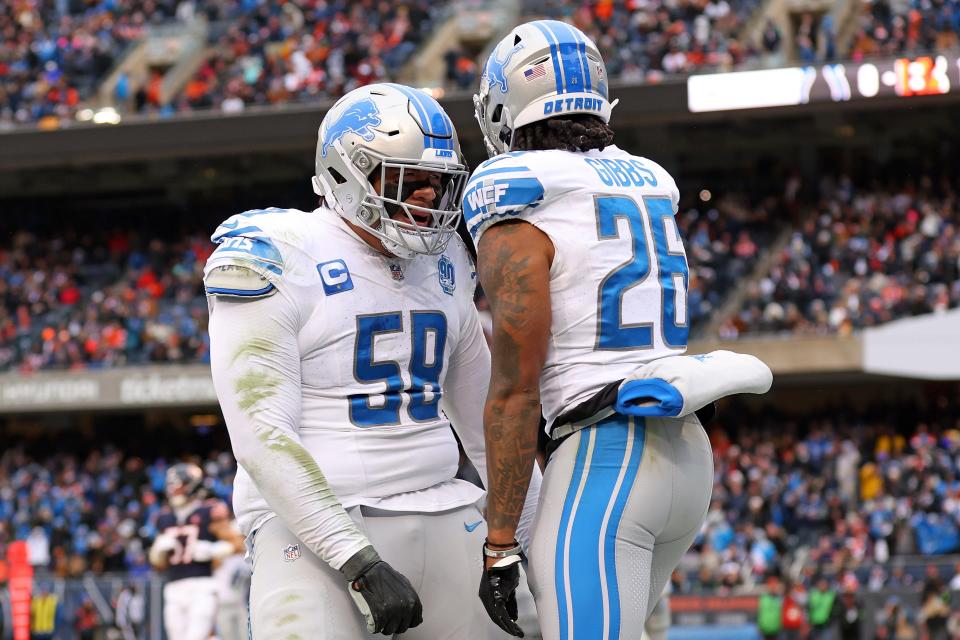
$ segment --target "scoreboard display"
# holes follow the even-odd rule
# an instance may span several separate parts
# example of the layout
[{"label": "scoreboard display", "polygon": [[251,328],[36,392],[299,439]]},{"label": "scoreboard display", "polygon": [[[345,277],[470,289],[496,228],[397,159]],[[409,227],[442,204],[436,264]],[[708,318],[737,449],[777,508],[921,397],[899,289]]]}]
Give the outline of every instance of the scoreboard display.
[{"label": "scoreboard display", "polygon": [[699,75],[689,77],[687,81],[688,107],[693,113],[873,99],[879,97],[909,97],[925,95],[941,95],[956,91],[960,85],[960,57],[943,55],[900,58],[860,62]]}]

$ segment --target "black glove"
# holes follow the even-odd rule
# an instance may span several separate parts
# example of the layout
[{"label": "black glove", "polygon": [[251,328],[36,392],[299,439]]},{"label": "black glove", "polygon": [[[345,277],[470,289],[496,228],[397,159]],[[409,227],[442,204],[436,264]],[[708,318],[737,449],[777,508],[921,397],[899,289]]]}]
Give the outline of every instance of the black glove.
[{"label": "black glove", "polygon": [[524,638],[523,630],[515,623],[518,617],[518,610],[516,592],[520,580],[519,567],[522,558],[518,555],[501,558],[492,568],[483,570],[479,591],[479,596],[490,618],[502,629],[513,636]]},{"label": "black glove", "polygon": [[389,635],[403,632],[422,623],[422,606],[419,597],[409,580],[380,558],[371,545],[362,549],[349,559],[340,570],[350,583],[349,591],[356,605],[365,619],[368,632]]}]

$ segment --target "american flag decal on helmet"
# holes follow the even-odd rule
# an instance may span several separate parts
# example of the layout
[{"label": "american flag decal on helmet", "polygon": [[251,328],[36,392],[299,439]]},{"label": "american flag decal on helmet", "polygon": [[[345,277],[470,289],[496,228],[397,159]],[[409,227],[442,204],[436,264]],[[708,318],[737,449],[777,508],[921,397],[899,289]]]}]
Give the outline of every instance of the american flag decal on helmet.
[{"label": "american flag decal on helmet", "polygon": [[536,79],[544,77],[546,74],[545,68],[543,63],[540,63],[528,69],[523,72],[524,79],[529,82]]}]

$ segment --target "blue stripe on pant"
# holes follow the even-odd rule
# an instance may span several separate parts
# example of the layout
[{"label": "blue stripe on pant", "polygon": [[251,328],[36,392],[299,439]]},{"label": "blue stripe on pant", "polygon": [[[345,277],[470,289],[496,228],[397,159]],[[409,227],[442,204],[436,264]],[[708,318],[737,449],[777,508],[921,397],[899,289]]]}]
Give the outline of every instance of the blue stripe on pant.
[{"label": "blue stripe on pant", "polygon": [[617,532],[626,502],[638,472],[643,452],[645,437],[644,419],[616,415],[582,431],[573,473],[562,511],[556,547],[555,576],[561,639],[592,640],[620,637],[620,602],[615,559]]}]

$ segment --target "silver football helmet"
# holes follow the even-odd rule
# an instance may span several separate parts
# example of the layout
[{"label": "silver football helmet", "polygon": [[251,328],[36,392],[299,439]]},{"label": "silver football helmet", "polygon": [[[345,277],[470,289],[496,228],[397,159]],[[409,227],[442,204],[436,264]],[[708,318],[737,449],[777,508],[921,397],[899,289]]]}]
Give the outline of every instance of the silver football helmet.
[{"label": "silver football helmet", "polygon": [[513,29],[492,51],[482,71],[479,93],[474,96],[475,114],[482,130],[489,157],[510,151],[516,128],[555,116],[581,113],[592,114],[608,123],[615,102],[609,102],[605,65],[597,47],[582,31],[564,22],[549,20],[539,20],[526,23]]},{"label": "silver football helmet", "polygon": [[[461,197],[468,173],[453,124],[437,101],[422,91],[395,84],[382,83],[365,86],[351,91],[337,101],[324,118],[319,128],[314,189],[340,216],[375,235],[390,253],[401,258],[410,258],[417,254],[435,255],[442,252],[456,229],[461,213]],[[430,207],[405,202],[415,191],[429,185],[437,195]],[[373,186],[379,174],[380,194]]]}]

